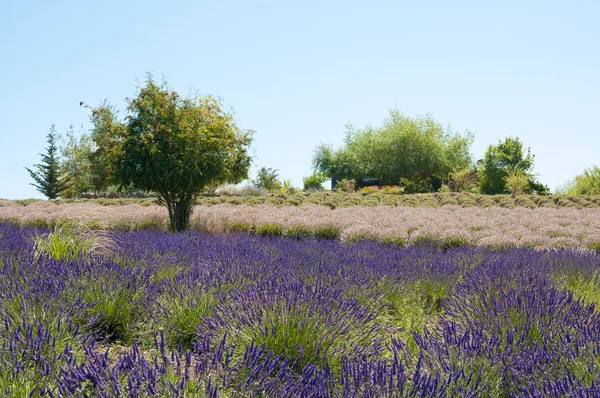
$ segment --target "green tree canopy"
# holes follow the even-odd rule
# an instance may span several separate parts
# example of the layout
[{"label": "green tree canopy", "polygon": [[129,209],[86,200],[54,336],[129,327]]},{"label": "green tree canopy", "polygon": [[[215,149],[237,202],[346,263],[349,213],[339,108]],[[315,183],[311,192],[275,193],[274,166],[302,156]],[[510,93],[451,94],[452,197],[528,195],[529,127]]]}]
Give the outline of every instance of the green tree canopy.
[{"label": "green tree canopy", "polygon": [[282,185],[278,178],[279,178],[277,169],[262,167],[258,171],[257,176],[253,181],[253,183],[256,187],[265,189],[269,191],[279,189]]},{"label": "green tree canopy", "polygon": [[155,192],[160,200],[168,209],[172,231],[181,231],[187,229],[194,201],[199,193],[210,184],[238,183],[247,178],[251,160],[248,150],[252,140],[252,131],[242,131],[235,122],[232,115],[223,109],[223,104],[211,96],[181,97],[164,83],[160,86],[149,76],[144,87],[140,88],[136,97],[128,100],[127,115],[124,122],[118,121],[114,109],[106,104],[92,110],[91,120],[94,125],[92,137],[97,147],[93,156],[97,164],[103,164],[106,179],[122,186],[132,186],[136,189]]},{"label": "green tree canopy", "polygon": [[39,154],[42,158],[42,163],[34,165],[35,171],[29,168],[26,169],[35,182],[30,184],[49,199],[57,199],[62,191],[67,187],[66,181],[61,177],[60,162],[58,155],[58,148],[56,144],[57,133],[53,124],[47,136],[47,145],[45,154]]},{"label": "green tree canopy", "polygon": [[91,157],[95,146],[89,134],[83,133],[77,138],[71,125],[60,148],[61,154],[60,168],[63,173],[68,176],[69,184],[60,194],[61,197],[71,198],[76,197],[95,188],[94,183],[98,179],[93,176],[93,167],[91,161]]},{"label": "green tree canopy", "polygon": [[403,180],[419,183],[435,178],[447,179],[449,174],[455,169],[468,167],[471,163],[470,148],[473,136],[468,132],[461,134],[454,132],[450,127],[445,128],[430,116],[411,118],[393,109],[380,127],[367,126],[361,129],[351,126],[346,126],[346,134],[343,145],[335,151],[331,145],[322,144],[316,148],[313,158],[313,168],[331,178],[360,179],[367,176],[377,178],[384,185],[397,185]]},{"label": "green tree canopy", "polygon": [[600,195],[600,167],[595,165],[586,169],[585,169],[583,174],[577,176],[571,181],[567,183],[560,189],[561,193],[572,195]]},{"label": "green tree canopy", "polygon": [[507,192],[506,179],[511,171],[523,175],[527,175],[530,181],[533,180],[531,172],[534,164],[534,156],[529,148],[525,151],[522,143],[518,137],[509,137],[499,141],[497,145],[490,145],[485,154],[480,172],[480,188],[482,193],[487,194],[499,194]]}]

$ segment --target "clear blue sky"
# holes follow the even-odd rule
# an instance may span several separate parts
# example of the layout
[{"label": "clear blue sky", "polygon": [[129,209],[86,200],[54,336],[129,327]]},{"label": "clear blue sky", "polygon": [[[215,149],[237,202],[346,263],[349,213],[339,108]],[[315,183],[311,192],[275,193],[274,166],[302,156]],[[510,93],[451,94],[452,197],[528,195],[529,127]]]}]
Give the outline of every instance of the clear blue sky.
[{"label": "clear blue sky", "polygon": [[277,168],[282,178],[290,178],[297,187],[311,171],[311,155],[320,141],[340,145],[346,123],[379,125],[393,106],[410,116],[428,114],[459,131],[474,131],[473,158],[482,158],[487,146],[509,135],[520,137],[536,156],[534,170],[552,189],[600,160],[600,1],[479,1],[251,1],[28,1],[6,0],[0,2],[0,198],[40,197],[24,168],[39,162],[49,128],[53,123],[61,133],[71,124],[89,129],[88,110],[79,107],[80,100],[96,106],[104,99],[124,110],[123,98],[135,94],[136,78],[142,81],[149,70],[159,79],[164,75],[175,90],[185,95],[192,87],[222,98],[226,106],[234,108],[240,128],[256,130],[254,146],[256,157],[252,174],[261,166]]}]

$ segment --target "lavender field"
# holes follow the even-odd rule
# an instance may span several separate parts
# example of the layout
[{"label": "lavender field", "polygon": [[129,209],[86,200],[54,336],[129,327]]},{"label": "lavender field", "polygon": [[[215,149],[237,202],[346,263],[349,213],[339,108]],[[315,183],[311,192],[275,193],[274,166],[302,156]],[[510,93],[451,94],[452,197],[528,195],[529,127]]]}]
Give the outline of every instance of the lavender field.
[{"label": "lavender field", "polygon": [[0,395],[11,397],[438,397],[565,397],[600,396],[600,315],[595,307],[600,304],[599,253],[566,249],[539,250],[509,247],[500,250],[474,246],[444,248],[424,242],[406,247],[372,241],[345,243],[338,240],[298,239],[241,234],[213,235],[195,231],[177,234],[156,231],[108,232],[103,237],[101,248],[59,254],[38,243],[52,241],[51,230],[0,223]]},{"label": "lavender field", "polygon": [[[517,246],[539,248],[571,248],[596,250],[600,248],[600,208],[549,207],[529,208],[521,206],[516,208],[445,205],[435,208],[420,206],[414,207],[403,205],[397,207],[354,205],[332,209],[323,205],[312,204],[281,206],[270,204],[249,205],[243,204],[235,205],[225,204],[195,206],[191,220],[191,229],[215,234],[234,231],[251,232],[261,234],[290,236],[321,235],[318,230],[325,230],[328,235],[345,241],[366,240],[390,240],[412,244],[424,240],[444,240],[491,247]],[[166,230],[168,225],[168,214],[166,208],[161,206],[132,204],[103,206],[89,202],[64,204],[47,201],[34,202],[25,206],[12,201],[0,201],[0,220],[16,221],[24,225],[51,226],[57,221],[66,219],[88,224],[95,227],[102,226],[125,230],[149,228]]]}]

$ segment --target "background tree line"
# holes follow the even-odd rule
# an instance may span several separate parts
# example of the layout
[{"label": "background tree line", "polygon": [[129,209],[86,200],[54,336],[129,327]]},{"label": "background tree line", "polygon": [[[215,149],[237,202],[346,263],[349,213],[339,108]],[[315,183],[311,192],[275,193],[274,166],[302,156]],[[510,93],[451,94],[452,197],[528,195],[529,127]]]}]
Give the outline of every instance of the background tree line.
[{"label": "background tree line", "polygon": [[367,126],[363,128],[347,126],[344,141],[337,150],[329,144],[322,144],[317,147],[313,156],[313,170],[337,181],[342,179],[348,187],[347,181],[361,182],[367,177],[374,179],[380,185],[398,185],[404,187],[406,193],[433,192],[441,190],[476,191],[486,194],[510,193],[515,194],[536,192],[540,194],[548,193],[548,188],[536,180],[533,170],[534,158],[529,147],[525,149],[519,138],[508,137],[494,145],[489,146],[482,161],[474,162],[470,154],[473,134],[468,131],[462,134],[440,124],[429,115],[411,118],[393,109],[380,127]]},{"label": "background tree line", "polygon": [[[134,99],[127,99],[126,115],[120,118],[118,110],[105,101],[95,108],[79,103],[90,109],[91,131],[76,135],[72,126],[63,137],[52,127],[47,137],[47,146],[41,162],[28,171],[35,182],[31,184],[50,199],[79,197],[90,192],[110,192],[121,195],[138,191],[151,192],[168,208],[172,230],[186,230],[194,200],[201,192],[227,183],[234,184],[247,179],[252,158],[249,154],[253,131],[240,129],[221,102],[210,96],[181,97],[164,83],[160,86],[148,75],[145,86],[140,87]],[[483,158],[475,163],[470,153],[474,135],[468,131],[460,133],[443,126],[430,115],[412,118],[393,109],[380,126],[347,126],[343,143],[336,149],[330,143],[316,146],[312,160],[314,173],[304,178],[304,190],[321,189],[324,181],[340,182],[338,189],[353,190],[362,184],[397,186],[407,193],[447,191],[467,191],[489,194],[549,193],[549,188],[538,181],[533,171],[535,157],[518,137],[507,137],[488,147]],[[560,192],[572,194],[600,194],[600,168],[594,166],[561,187]],[[280,180],[277,169],[262,167],[251,182],[255,187],[274,192],[289,192],[294,189],[290,180]]]}]

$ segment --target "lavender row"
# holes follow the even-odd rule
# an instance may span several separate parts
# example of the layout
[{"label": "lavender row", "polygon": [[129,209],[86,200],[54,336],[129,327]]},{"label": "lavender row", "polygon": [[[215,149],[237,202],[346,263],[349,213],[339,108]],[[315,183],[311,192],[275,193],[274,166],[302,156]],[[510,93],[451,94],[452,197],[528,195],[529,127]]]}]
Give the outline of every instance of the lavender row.
[{"label": "lavender row", "polygon": [[[399,206],[394,208],[383,206],[372,207],[356,206],[334,209],[314,204],[278,207],[271,205],[260,205],[254,206],[221,204],[213,206],[195,206],[191,221],[191,227],[196,230],[212,233],[220,233],[233,230],[241,230],[283,235],[319,235],[318,229],[335,228],[334,236],[346,241],[369,238],[384,240],[395,239],[409,244],[424,239],[452,239],[471,244],[497,247],[511,245],[526,247],[549,248],[567,247],[585,249],[600,249],[600,210],[596,208],[529,208],[473,207],[465,208],[453,205],[447,205],[437,208]],[[121,206],[101,206],[90,203],[58,204],[50,202],[37,202],[24,206],[0,204],[0,220],[9,219],[32,225],[49,225],[61,219],[71,219],[97,226],[109,226],[124,229],[166,229],[168,222],[167,209],[157,206],[144,206],[133,204]]]}]

